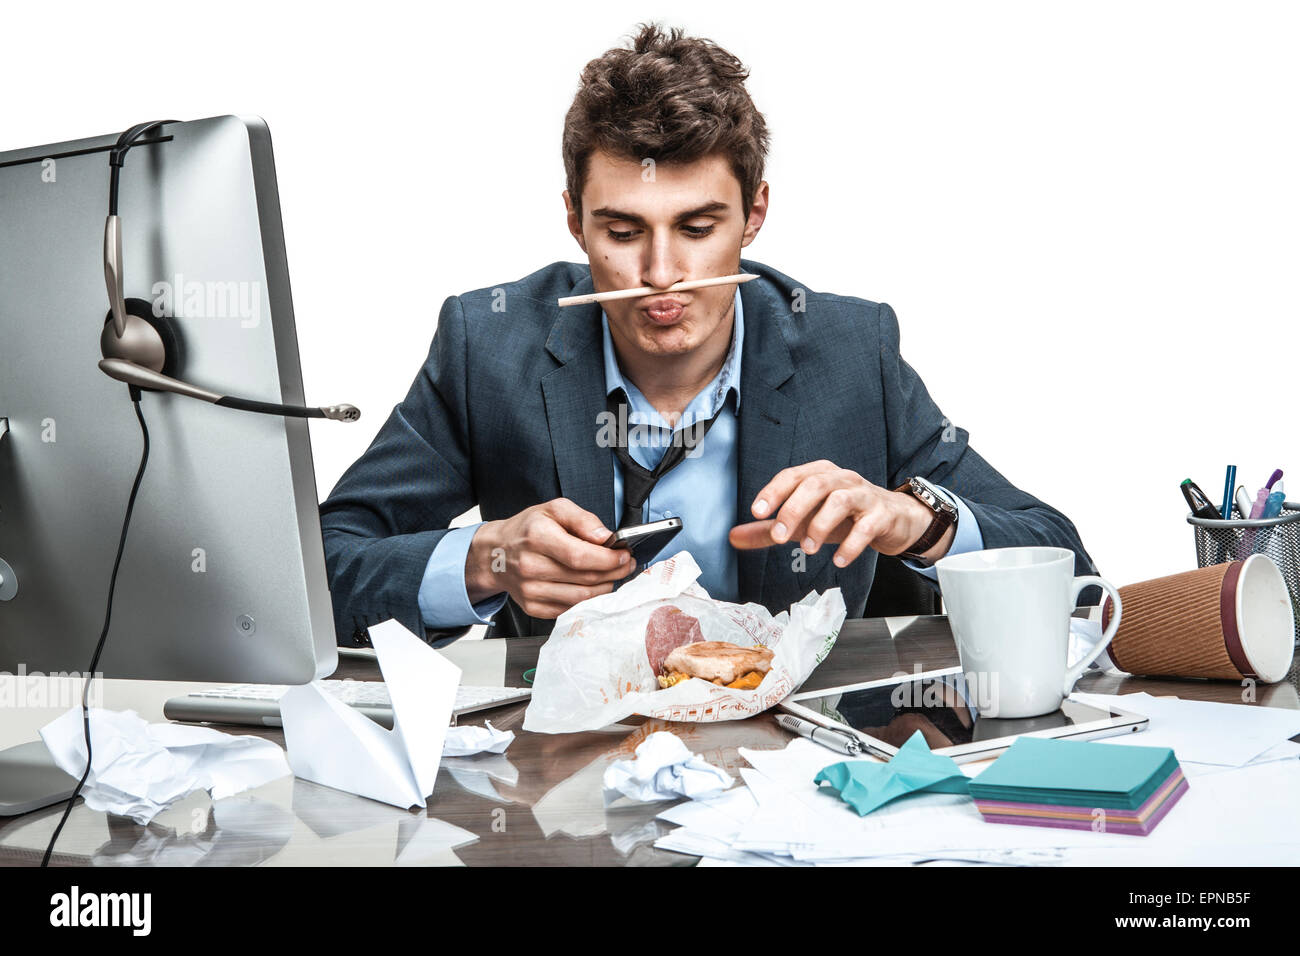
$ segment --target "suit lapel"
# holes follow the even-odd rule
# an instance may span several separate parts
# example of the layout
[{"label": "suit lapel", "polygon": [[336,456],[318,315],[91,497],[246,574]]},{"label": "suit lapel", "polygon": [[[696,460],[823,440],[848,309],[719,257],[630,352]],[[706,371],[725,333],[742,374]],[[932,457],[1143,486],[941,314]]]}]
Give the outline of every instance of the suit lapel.
[{"label": "suit lapel", "polygon": [[[595,443],[600,416],[605,410],[603,353],[601,343],[600,305],[594,304],[560,309],[557,305],[557,317],[547,341],[547,349],[562,365],[542,378],[542,388],[555,462],[562,495],[599,517],[607,528],[615,528],[613,455]],[[588,275],[575,285],[572,294],[579,295],[592,291],[592,281]]]},{"label": "suit lapel", "polygon": [[[749,508],[764,485],[781,470],[793,464],[799,405],[779,389],[793,376],[794,368],[781,327],[783,315],[789,311],[778,295],[762,279],[740,286],[745,318],[745,329],[741,373],[741,394],[739,422],[737,524],[755,520]],[[771,604],[766,598],[784,600],[784,577],[771,563],[782,560],[796,544],[738,553],[740,601]]]}]

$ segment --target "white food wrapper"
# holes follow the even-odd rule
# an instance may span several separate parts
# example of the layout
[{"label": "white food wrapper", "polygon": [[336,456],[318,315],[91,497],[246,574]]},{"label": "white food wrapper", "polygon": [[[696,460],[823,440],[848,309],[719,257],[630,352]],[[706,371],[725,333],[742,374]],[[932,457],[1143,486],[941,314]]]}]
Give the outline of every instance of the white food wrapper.
[{"label": "white food wrapper", "polygon": [[[673,721],[704,722],[743,719],[773,707],[796,689],[831,651],[847,612],[839,588],[809,596],[774,617],[759,604],[738,605],[712,600],[696,582],[701,570],[688,552],[684,551],[655,564],[617,590],[580,603],[560,616],[540,653],[524,730],[542,733],[563,733],[599,729],[634,714]],[[669,605],[698,620],[703,641],[725,641],[746,647],[761,645],[774,650],[772,668],[755,690],[731,689],[693,678],[661,690],[650,662],[645,633],[652,613]]]}]

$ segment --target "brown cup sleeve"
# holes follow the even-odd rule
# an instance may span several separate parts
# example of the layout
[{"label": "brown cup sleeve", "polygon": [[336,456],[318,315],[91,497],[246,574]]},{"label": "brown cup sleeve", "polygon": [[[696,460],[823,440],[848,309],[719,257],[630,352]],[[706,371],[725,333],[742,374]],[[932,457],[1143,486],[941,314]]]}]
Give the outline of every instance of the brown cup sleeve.
[{"label": "brown cup sleeve", "polygon": [[[1132,674],[1237,680],[1251,675],[1236,627],[1235,593],[1242,562],[1231,562],[1172,575],[1119,588],[1124,612],[1108,651],[1117,668]],[[1102,608],[1103,627],[1109,626],[1114,604],[1108,596]]]}]

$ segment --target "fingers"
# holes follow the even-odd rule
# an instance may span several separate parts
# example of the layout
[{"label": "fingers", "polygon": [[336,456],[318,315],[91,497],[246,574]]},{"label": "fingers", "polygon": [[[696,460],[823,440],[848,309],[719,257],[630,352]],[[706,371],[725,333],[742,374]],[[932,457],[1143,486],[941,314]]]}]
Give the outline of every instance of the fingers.
[{"label": "fingers", "polygon": [[772,529],[772,537],[778,544],[794,539],[806,526],[813,513],[833,491],[845,487],[845,479],[840,476],[837,469],[836,473],[818,472],[805,476],[792,491],[781,506],[775,517],[775,523]]},{"label": "fingers", "polygon": [[787,468],[778,473],[757,495],[751,509],[752,514],[757,518],[763,519],[772,515],[807,476],[823,472],[837,471],[838,467],[826,459]]},{"label": "fingers", "polygon": [[628,552],[622,551],[624,559],[614,569],[579,569],[563,564],[546,554],[535,552],[525,552],[518,557],[518,570],[521,578],[588,586],[606,583],[616,583],[633,572],[632,560]]},{"label": "fingers", "polygon": [[771,529],[775,522],[773,518],[744,524],[733,527],[729,533],[729,543],[738,550],[747,550],[767,548],[775,544],[771,536]]},{"label": "fingers", "polygon": [[611,591],[613,587],[612,582],[588,587],[569,584],[531,579],[523,582],[517,599],[525,612],[531,616],[546,619],[553,619],[578,603]]},{"label": "fingers", "polygon": [[632,574],[634,561],[627,549],[613,549],[602,545],[611,535],[598,517],[569,500],[561,498],[528,509],[510,521],[509,536],[502,542],[510,554],[506,568],[509,593],[526,613],[537,618],[554,619],[576,604],[612,590],[615,584]]},{"label": "fingers", "polygon": [[630,569],[630,556],[625,549],[606,548],[603,543],[611,535],[598,518],[567,499],[557,499],[545,505],[545,513],[551,520],[529,524],[524,550],[542,554],[564,567],[578,571],[614,572],[620,569]]},{"label": "fingers", "polygon": [[850,489],[841,488],[830,491],[807,525],[801,545],[805,553],[812,554],[818,551],[822,543],[833,543],[841,541],[849,534],[853,526],[855,514],[862,508],[860,496]]},{"label": "fingers", "polygon": [[860,556],[865,549],[877,538],[882,531],[879,512],[874,510],[861,516],[853,523],[852,527],[833,556],[833,563],[838,567],[845,567]]},{"label": "fingers", "polygon": [[[851,563],[889,529],[890,515],[879,499],[870,496],[864,505],[861,489],[839,488],[825,493],[823,498],[818,498],[824,475],[815,475],[804,480],[775,518],[752,522],[732,527],[728,541],[738,550],[760,549],[798,539],[801,547],[808,554],[816,553],[822,544],[842,542],[832,558],[836,566],[844,567]],[[788,519],[792,524],[778,531],[776,525]],[[807,510],[813,511],[810,518],[800,517]]]},{"label": "fingers", "polygon": [[566,498],[558,498],[546,503],[546,511],[556,522],[574,535],[594,544],[601,545],[609,538],[612,532],[606,528],[598,517]]},{"label": "fingers", "polygon": [[608,548],[585,541],[557,527],[554,533],[539,542],[536,550],[568,569],[579,571],[613,572],[621,568],[630,569],[631,558],[627,549]]}]

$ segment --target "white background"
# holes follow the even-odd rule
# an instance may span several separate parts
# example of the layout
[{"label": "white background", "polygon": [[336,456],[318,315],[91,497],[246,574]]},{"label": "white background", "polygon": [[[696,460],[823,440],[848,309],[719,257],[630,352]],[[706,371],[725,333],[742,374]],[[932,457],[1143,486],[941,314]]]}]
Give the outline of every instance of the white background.
[{"label": "white background", "polygon": [[769,263],[811,288],[890,302],[902,321],[904,351],[950,419],[971,431],[973,445],[1012,481],[1069,514],[1104,575],[1121,585],[1195,565],[1178,482],[1191,475],[1216,500],[1229,461],[1253,489],[1276,466],[1288,469],[1300,499],[1300,428],[1297,424],[1296,262],[1300,261],[1300,12],[1282,3],[632,3],[604,1],[558,4],[144,4],[18,4],[5,9],[1,150],[114,132],[145,119],[255,112],[273,132],[307,396],[314,403],[349,401],[364,409],[360,425],[312,424],[320,497],[364,449],[421,366],[445,296],[513,280],[557,259],[585,261],[563,225],[560,126],[583,66],[649,18],[716,40],[751,67],[750,91],[772,128],[771,215],[747,257]]}]

